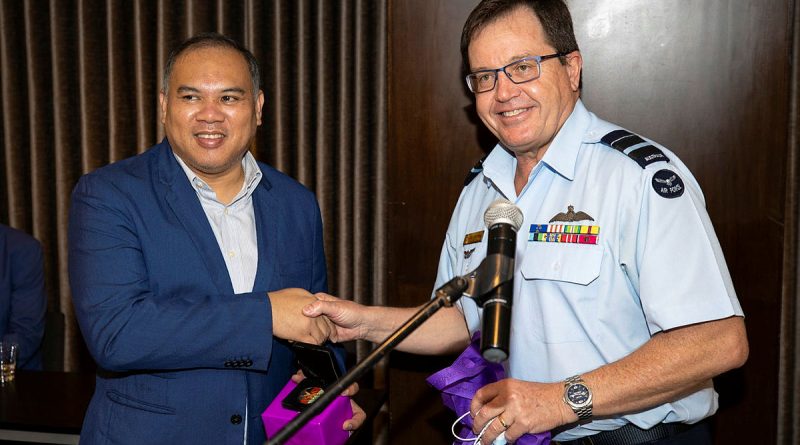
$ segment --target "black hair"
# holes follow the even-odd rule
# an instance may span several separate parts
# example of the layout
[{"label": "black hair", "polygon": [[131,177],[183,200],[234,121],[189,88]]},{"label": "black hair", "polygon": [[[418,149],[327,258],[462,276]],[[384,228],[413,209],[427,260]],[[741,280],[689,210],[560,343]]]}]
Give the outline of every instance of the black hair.
[{"label": "black hair", "polygon": [[168,58],[163,71],[162,85],[162,92],[168,93],[169,78],[173,70],[175,62],[181,55],[190,50],[201,48],[227,48],[232,49],[240,53],[248,65],[253,87],[253,95],[256,96],[260,89],[260,70],[257,61],[251,52],[238,42],[228,37],[218,33],[212,32],[204,32],[196,35],[184,41],[179,45],[173,49]]}]

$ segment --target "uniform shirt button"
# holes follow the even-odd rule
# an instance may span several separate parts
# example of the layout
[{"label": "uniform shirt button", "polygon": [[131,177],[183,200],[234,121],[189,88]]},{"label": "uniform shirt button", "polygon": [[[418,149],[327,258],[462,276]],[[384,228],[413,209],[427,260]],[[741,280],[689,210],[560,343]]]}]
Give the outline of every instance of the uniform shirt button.
[{"label": "uniform shirt button", "polygon": [[242,422],[242,418],[241,415],[237,414],[235,414],[231,416],[230,421],[232,424],[237,425],[241,423]]}]

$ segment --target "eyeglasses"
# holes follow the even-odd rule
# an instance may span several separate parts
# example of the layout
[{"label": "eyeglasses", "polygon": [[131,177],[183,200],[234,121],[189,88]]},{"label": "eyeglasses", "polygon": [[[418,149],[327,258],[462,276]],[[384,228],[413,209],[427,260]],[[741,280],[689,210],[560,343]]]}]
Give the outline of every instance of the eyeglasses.
[{"label": "eyeglasses", "polygon": [[470,90],[475,94],[493,90],[497,81],[498,72],[502,71],[514,84],[519,84],[531,81],[540,77],[541,73],[541,62],[553,58],[567,56],[570,53],[555,53],[550,55],[525,57],[500,68],[494,69],[482,70],[471,73],[466,76],[466,82]]}]

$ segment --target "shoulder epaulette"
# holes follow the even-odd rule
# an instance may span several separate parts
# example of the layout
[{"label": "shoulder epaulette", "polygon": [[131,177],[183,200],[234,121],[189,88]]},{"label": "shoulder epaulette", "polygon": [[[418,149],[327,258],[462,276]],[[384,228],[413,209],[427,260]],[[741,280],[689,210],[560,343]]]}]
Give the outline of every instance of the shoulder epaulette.
[{"label": "shoulder epaulette", "polygon": [[464,187],[470,184],[477,175],[483,171],[483,161],[487,158],[488,154],[480,159],[472,168],[465,179],[464,183]]},{"label": "shoulder epaulette", "polygon": [[619,151],[635,161],[643,168],[652,163],[663,161],[669,162],[668,157],[658,148],[652,145],[637,135],[622,129],[612,131],[605,135],[601,140],[602,143]]}]

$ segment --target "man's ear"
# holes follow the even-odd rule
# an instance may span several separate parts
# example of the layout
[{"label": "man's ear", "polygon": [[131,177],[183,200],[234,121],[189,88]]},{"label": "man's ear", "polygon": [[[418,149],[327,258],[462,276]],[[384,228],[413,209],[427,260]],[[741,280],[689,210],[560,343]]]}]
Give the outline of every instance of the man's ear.
[{"label": "man's ear", "polygon": [[263,108],[264,100],[264,95],[262,90],[259,90],[255,106],[256,106],[256,111],[255,109],[256,115],[257,125],[261,125],[262,112]]},{"label": "man's ear", "polygon": [[577,92],[580,88],[580,84],[582,68],[582,57],[580,51],[574,51],[566,56],[565,55],[567,64],[566,66],[572,90]]},{"label": "man's ear", "polygon": [[163,90],[159,94],[159,101],[161,108],[162,115],[161,116],[161,124],[165,124],[167,105],[167,97]]}]

